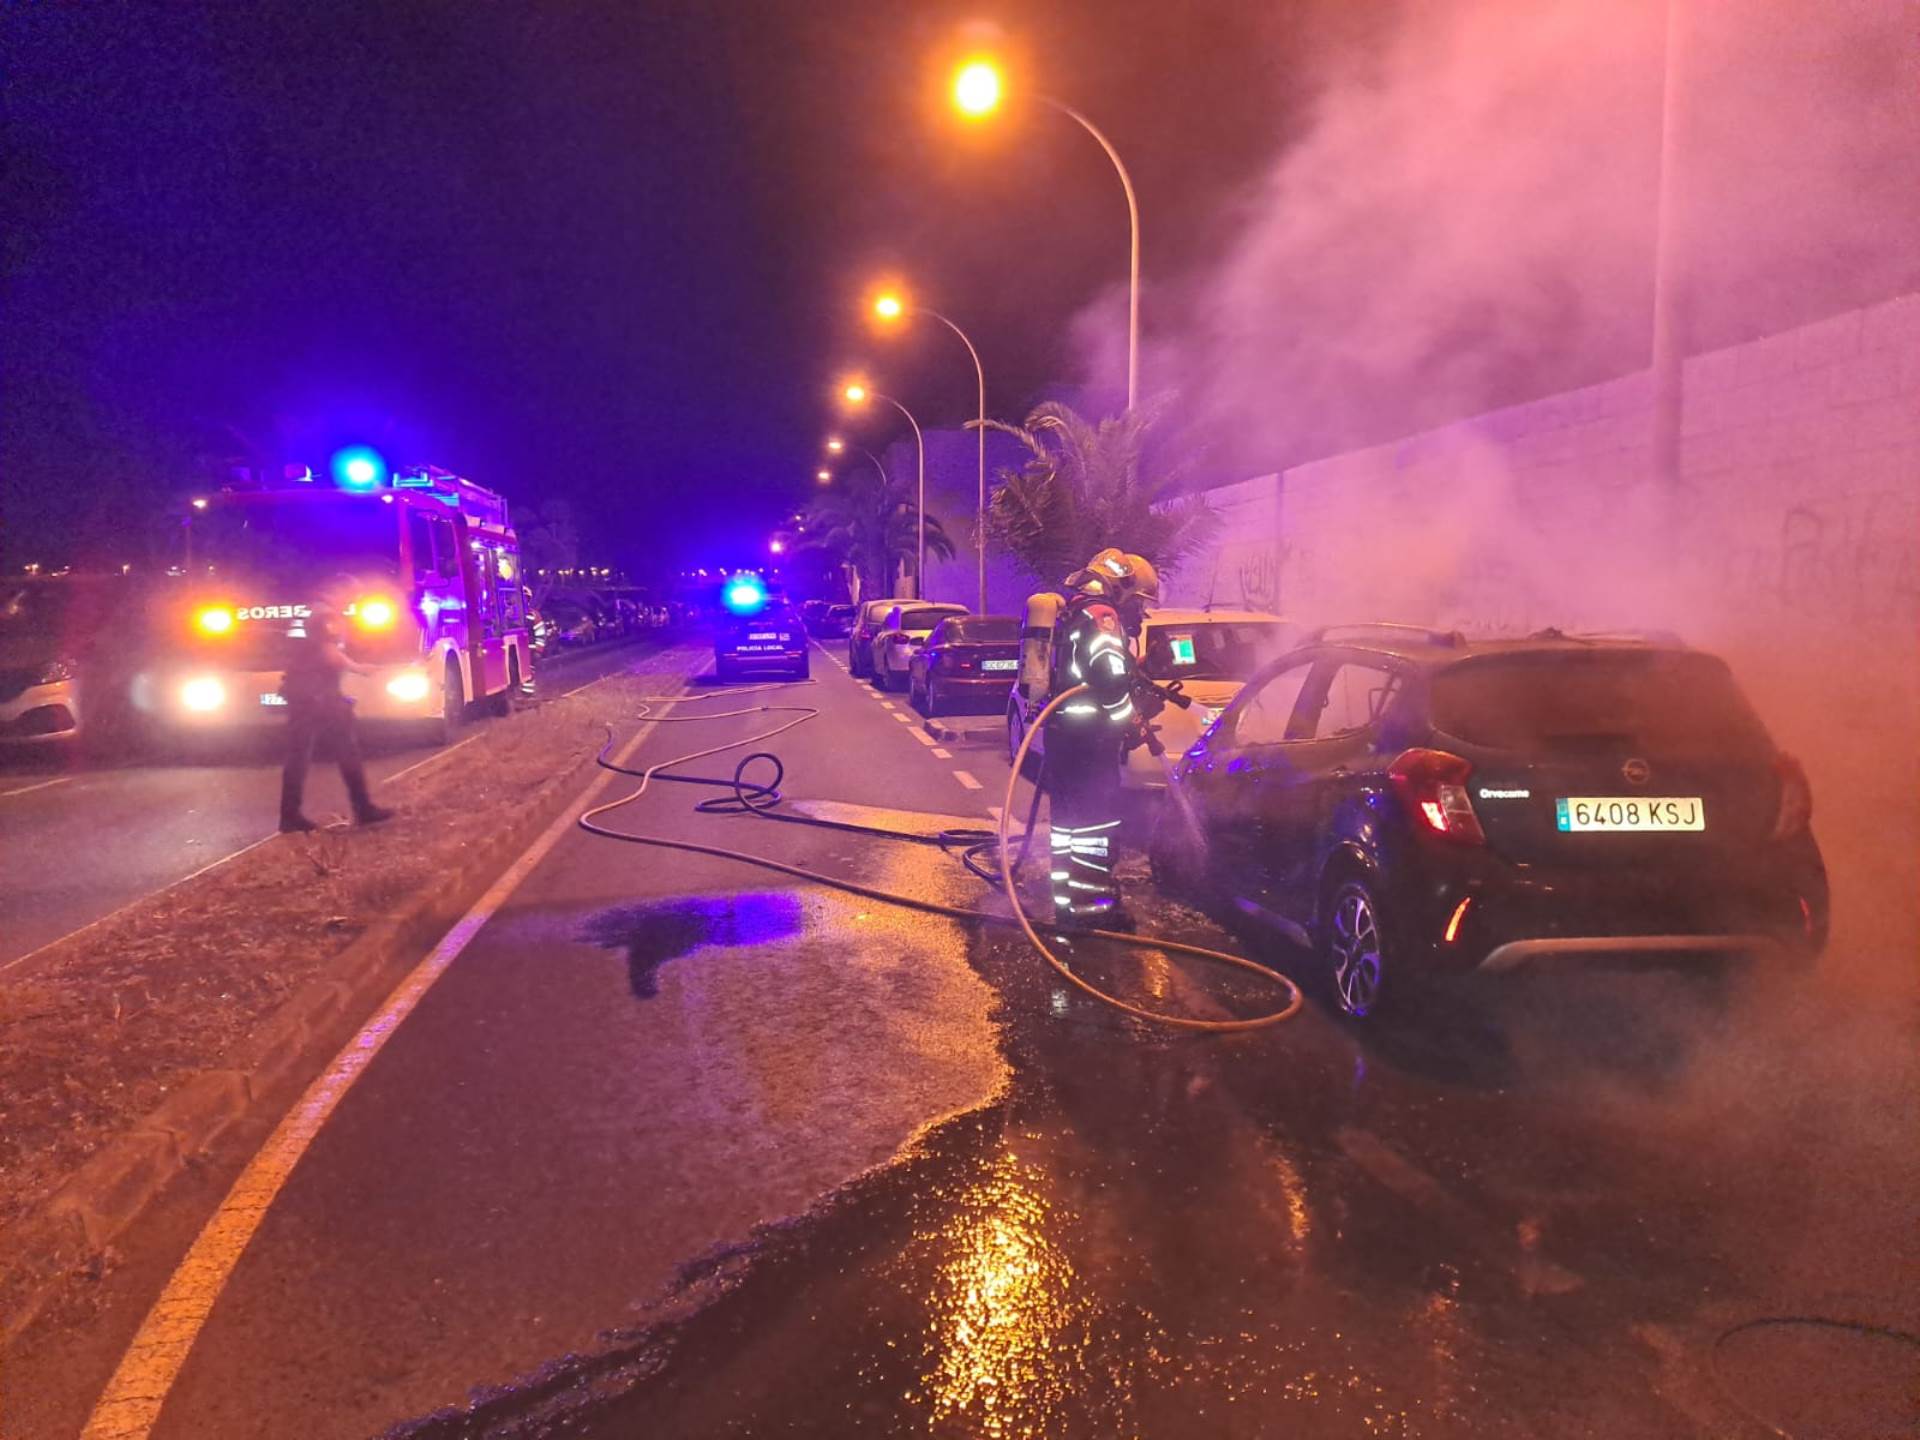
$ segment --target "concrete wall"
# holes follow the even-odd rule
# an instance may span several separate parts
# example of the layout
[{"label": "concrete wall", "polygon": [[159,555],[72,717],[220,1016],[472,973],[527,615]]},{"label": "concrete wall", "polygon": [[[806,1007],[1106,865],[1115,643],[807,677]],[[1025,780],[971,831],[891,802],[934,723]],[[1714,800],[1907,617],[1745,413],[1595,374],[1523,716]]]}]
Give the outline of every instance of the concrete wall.
[{"label": "concrete wall", "polygon": [[1920,838],[1920,294],[1689,360],[1685,377],[1682,488],[1672,496],[1649,487],[1650,381],[1644,373],[1530,403],[1212,492],[1229,521],[1215,550],[1171,578],[1170,599],[1261,604],[1306,621],[1403,619],[1487,633],[1614,627],[1667,628],[1730,659],[1781,742],[1804,757],[1815,782],[1818,830],[1835,866],[1842,935],[1912,973],[1919,948]]}]

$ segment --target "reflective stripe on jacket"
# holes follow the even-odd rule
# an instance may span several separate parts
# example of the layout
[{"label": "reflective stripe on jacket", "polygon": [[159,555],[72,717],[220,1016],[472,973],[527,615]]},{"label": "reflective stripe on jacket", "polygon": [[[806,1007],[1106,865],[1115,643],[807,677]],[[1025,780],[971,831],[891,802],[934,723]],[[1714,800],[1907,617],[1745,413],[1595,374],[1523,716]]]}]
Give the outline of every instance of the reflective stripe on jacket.
[{"label": "reflective stripe on jacket", "polygon": [[1056,716],[1062,723],[1079,728],[1119,729],[1132,721],[1135,714],[1133,695],[1138,670],[1119,613],[1106,602],[1096,601],[1072,606],[1062,615],[1053,649],[1052,692],[1056,695],[1083,683],[1089,690],[1061,707]]}]

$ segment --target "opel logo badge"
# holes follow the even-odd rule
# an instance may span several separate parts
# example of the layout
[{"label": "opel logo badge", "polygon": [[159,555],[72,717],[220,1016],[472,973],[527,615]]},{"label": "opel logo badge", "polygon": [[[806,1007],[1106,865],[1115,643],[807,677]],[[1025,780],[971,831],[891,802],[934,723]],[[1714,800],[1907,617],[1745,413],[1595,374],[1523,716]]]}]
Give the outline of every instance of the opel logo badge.
[{"label": "opel logo badge", "polygon": [[1650,778],[1651,770],[1647,761],[1638,757],[1629,759],[1622,765],[1622,775],[1627,782],[1636,786],[1645,784]]}]

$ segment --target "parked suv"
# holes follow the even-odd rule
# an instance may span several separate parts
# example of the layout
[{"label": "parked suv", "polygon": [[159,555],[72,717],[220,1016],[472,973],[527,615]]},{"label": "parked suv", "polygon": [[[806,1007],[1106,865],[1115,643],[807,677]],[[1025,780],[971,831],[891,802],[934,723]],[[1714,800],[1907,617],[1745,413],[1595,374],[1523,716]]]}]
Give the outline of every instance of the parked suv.
[{"label": "parked suv", "polygon": [[1456,634],[1374,626],[1324,632],[1257,674],[1175,768],[1175,796],[1155,835],[1152,858],[1164,884],[1206,889],[1321,955],[1341,1010],[1362,1018],[1433,976],[1635,958],[1690,966],[1719,955],[1782,949],[1810,959],[1824,947],[1829,924],[1827,873],[1810,827],[1811,791],[1799,764],[1779,751],[1723,661],[1674,642],[1542,632],[1522,640],[1468,641]]}]

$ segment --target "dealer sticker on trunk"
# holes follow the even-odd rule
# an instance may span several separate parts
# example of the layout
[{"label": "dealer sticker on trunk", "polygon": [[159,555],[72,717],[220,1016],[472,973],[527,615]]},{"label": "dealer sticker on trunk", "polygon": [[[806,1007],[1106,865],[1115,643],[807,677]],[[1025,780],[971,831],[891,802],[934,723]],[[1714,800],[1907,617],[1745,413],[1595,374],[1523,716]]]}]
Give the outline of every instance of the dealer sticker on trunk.
[{"label": "dealer sticker on trunk", "polygon": [[1557,829],[1571,833],[1634,831],[1705,831],[1704,807],[1702,797],[1565,797],[1556,799]]}]

